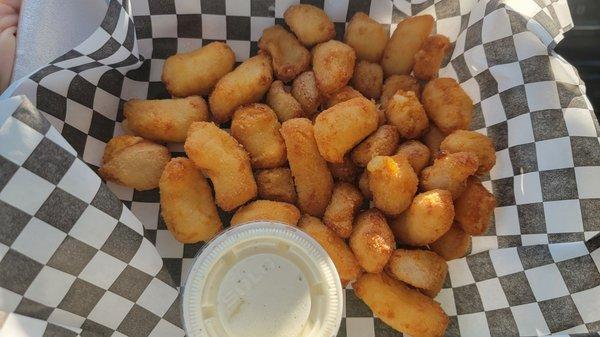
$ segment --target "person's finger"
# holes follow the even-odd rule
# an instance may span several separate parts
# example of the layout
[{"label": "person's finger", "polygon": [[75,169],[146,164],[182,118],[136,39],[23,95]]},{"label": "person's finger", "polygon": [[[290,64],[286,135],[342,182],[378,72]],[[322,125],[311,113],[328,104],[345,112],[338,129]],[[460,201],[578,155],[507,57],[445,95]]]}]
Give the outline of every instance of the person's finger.
[{"label": "person's finger", "polygon": [[20,9],[22,0],[0,0],[0,4],[4,4],[9,6],[13,8],[18,12]]},{"label": "person's finger", "polygon": [[10,14],[5,16],[1,15],[0,16],[0,32],[1,32],[10,27],[16,27],[18,23],[18,14]]},{"label": "person's finger", "polygon": [[10,27],[1,32],[0,33],[0,94],[7,87],[10,82],[13,66],[15,54],[16,46],[16,27]]},{"label": "person's finger", "polygon": [[4,15],[14,14],[18,14],[18,13],[17,9],[6,4],[0,2],[0,17]]}]

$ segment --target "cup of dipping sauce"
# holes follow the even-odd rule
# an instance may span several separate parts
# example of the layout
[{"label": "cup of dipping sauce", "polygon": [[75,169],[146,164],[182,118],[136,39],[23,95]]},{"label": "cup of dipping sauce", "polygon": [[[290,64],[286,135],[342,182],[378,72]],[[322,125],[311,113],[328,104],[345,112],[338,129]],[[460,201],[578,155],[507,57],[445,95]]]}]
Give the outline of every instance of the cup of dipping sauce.
[{"label": "cup of dipping sauce", "polygon": [[335,266],[323,248],[307,234],[294,227],[274,222],[258,221],[229,228],[208,242],[194,260],[184,286],[182,300],[182,319],[188,337],[327,337],[336,336],[341,321],[343,301],[342,288]]}]

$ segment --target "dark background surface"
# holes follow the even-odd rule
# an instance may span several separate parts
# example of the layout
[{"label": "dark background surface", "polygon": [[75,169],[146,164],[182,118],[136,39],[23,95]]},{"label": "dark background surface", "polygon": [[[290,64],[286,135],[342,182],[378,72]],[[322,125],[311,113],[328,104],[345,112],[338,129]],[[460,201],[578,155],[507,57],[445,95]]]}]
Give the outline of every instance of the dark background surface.
[{"label": "dark background surface", "polygon": [[587,88],[587,95],[592,103],[597,117],[600,117],[600,0],[568,0],[569,5],[574,23],[574,28],[565,34],[564,40],[559,43],[555,50],[559,54],[576,67]]}]

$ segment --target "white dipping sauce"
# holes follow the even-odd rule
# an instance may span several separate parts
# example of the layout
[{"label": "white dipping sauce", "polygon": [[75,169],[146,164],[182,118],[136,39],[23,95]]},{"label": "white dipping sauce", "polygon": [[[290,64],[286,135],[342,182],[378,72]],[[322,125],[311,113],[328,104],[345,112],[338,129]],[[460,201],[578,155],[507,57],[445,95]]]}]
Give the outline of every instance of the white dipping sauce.
[{"label": "white dipping sauce", "polygon": [[256,222],[235,227],[223,232],[207,244],[192,265],[183,293],[183,322],[188,336],[233,337],[327,337],[336,335],[342,317],[342,288],[335,267],[326,252],[310,237],[294,227],[270,222]]},{"label": "white dipping sauce", "polygon": [[[310,291],[306,276],[299,268],[288,260],[272,254],[257,254],[241,261],[232,267],[223,280],[219,289],[218,300],[219,315],[222,321],[226,321],[226,331],[231,336],[263,337],[270,336],[294,337],[299,335],[309,316],[311,305]],[[257,312],[264,318],[257,320]]]}]

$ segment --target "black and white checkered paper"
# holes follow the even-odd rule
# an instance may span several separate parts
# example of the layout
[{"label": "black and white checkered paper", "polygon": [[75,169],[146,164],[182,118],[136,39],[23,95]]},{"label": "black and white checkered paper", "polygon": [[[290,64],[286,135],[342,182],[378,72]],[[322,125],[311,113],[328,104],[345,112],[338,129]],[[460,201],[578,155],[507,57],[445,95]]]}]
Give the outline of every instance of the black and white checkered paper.
[{"label": "black and white checkered paper", "polygon": [[[255,53],[263,29],[276,23],[283,24],[283,11],[295,1],[270,0],[111,0],[103,24],[87,41],[11,88],[9,95],[27,95],[32,105],[19,97],[3,103],[0,115],[10,116],[0,127],[0,239],[0,310],[12,312],[4,326],[20,326],[20,320],[35,321],[33,336],[69,335],[53,331],[60,328],[87,335],[180,336],[176,285],[183,282],[192,260],[203,244],[183,245],[174,240],[160,217],[157,190],[141,192],[110,183],[104,184],[84,164],[97,170],[107,140],[122,133],[122,104],[130,98],[169,98],[160,77],[165,58],[178,52],[186,52],[216,40],[225,40],[235,52],[238,63]],[[474,237],[471,256],[449,262],[449,278],[437,299],[451,318],[447,336],[531,336],[551,334],[594,333],[600,331],[600,237],[593,238],[600,230],[600,159],[599,126],[576,70],[552,50],[572,24],[566,0],[394,0],[303,1],[324,8],[335,23],[338,39],[343,37],[346,22],[360,10],[392,29],[407,15],[430,14],[436,18],[436,31],[449,36],[454,48],[440,76],[455,77],[476,103],[472,128],[494,139],[498,162],[483,184],[497,195],[494,224],[484,236]],[[401,336],[384,324],[347,288],[340,337]],[[181,144],[168,145],[176,155],[183,153]]]}]

